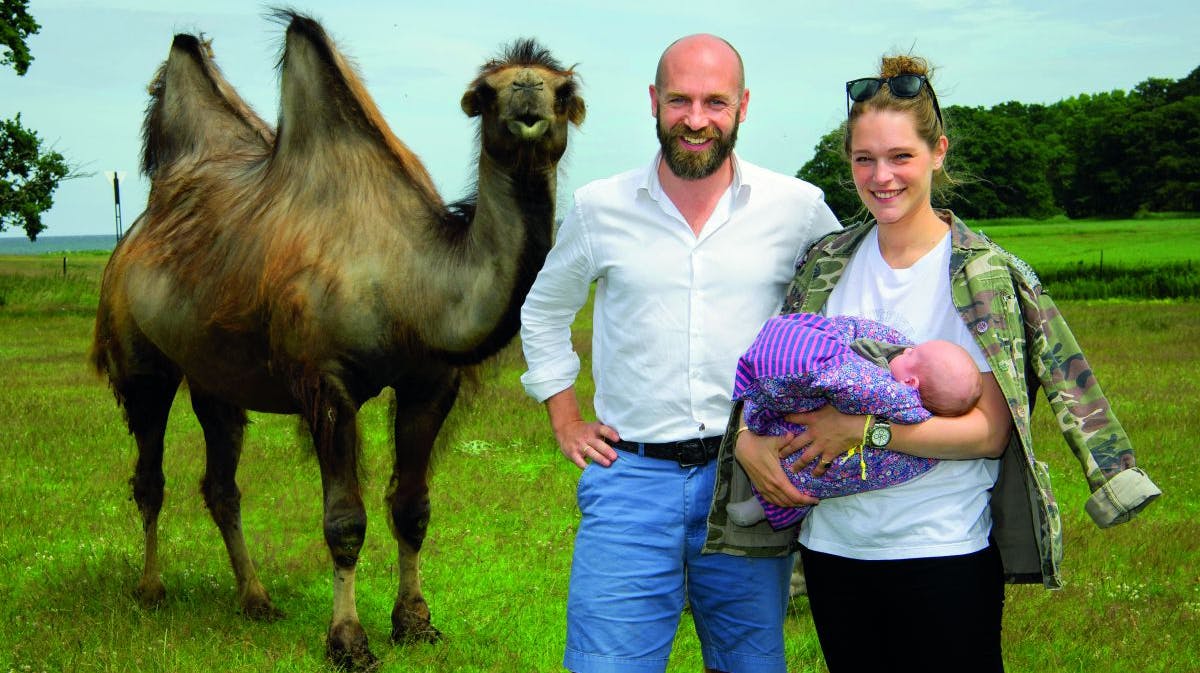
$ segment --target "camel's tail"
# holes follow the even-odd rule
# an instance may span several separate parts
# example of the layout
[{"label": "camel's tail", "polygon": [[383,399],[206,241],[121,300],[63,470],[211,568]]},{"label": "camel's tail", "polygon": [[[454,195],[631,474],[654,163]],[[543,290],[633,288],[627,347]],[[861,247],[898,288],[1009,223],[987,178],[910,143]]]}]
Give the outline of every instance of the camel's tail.
[{"label": "camel's tail", "polygon": [[151,97],[143,128],[143,148],[142,171],[152,179],[163,168],[183,159],[200,159],[225,154],[268,153],[275,141],[275,132],[250,107],[226,80],[212,58],[210,43],[195,35],[180,34],[175,36],[168,58],[159,69],[149,88]]}]

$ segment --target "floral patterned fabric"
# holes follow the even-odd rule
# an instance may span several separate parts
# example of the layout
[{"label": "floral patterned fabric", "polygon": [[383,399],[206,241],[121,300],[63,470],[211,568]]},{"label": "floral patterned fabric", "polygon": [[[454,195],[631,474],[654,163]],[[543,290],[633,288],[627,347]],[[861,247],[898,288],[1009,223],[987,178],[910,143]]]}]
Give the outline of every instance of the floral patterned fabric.
[{"label": "floral patterned fabric", "polygon": [[[912,343],[902,333],[873,320],[849,316],[824,317],[813,313],[793,313],[770,318],[739,362],[735,378],[733,399],[743,401],[743,421],[756,434],[771,435],[802,432],[804,428],[784,420],[785,415],[799,411],[810,411],[830,403],[842,413],[861,415],[872,414],[903,424],[920,423],[932,415],[922,407],[917,389],[896,381],[888,371],[854,352],[850,345],[859,338],[894,344]],[[933,468],[937,461],[892,451],[866,448],[860,453],[841,455],[820,478],[812,476],[812,465],[794,473],[791,467],[800,454],[795,452],[782,460],[786,473],[799,491],[820,498],[836,497],[891,486],[920,476]],[[777,530],[793,526],[802,519],[810,507],[779,507],[768,502],[755,491],[772,527]]]}]

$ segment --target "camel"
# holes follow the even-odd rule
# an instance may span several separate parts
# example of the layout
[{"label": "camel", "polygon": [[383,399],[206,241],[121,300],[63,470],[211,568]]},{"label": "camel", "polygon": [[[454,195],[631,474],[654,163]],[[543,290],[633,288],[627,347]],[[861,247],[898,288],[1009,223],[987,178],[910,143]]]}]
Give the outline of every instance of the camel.
[{"label": "camel", "polygon": [[334,601],[325,650],[334,664],[357,671],[378,666],[355,608],[355,570],[367,524],[360,487],[357,412],[363,403],[389,387],[394,390],[394,465],[386,496],[398,557],[398,588],[392,615],[392,642],[438,639],[418,578],[419,556],[430,516],[427,476],[433,444],[457,395],[464,368],[497,353],[517,332],[520,306],[551,245],[558,165],[567,145],[569,125],[580,125],[586,113],[575,76],[533,40],[520,40],[482,67],[459,102],[464,113],[479,118],[477,195],[445,205],[417,157],[391,132],[362,82],[317,21],[288,10],[274,14],[287,28],[280,68],[281,100],[277,131],[261,120],[224,79],[202,37],[179,34],[151,86],[141,167],[152,182],[146,208],[114,251],[103,276],[91,361],[101,376],[107,378],[138,447],[131,489],[144,526],[144,567],[134,594],[147,606],[166,598],[157,558],[157,522],[163,498],[163,439],[170,406],[184,380],[204,435],[207,463],[200,490],[227,547],[242,612],[253,619],[280,617],[257,574],[243,536],[236,474],[248,410],[301,415],[312,436],[323,487],[323,529],[334,567]]}]

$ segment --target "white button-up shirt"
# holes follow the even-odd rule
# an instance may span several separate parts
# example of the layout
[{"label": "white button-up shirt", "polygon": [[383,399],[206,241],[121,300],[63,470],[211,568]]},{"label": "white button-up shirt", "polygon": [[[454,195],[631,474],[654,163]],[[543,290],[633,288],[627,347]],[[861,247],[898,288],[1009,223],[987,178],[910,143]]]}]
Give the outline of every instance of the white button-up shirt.
[{"label": "white button-up shirt", "polygon": [[799,257],[816,238],[841,227],[816,187],[800,180],[771,172],[736,158],[733,183],[697,236],[663,190],[656,173],[659,155],[649,166],[588,184],[576,191],[574,205],[558,231],[556,241],[523,305],[521,334],[528,370],[521,378],[527,392],[540,402],[574,384],[581,365],[571,344],[570,326],[595,280],[592,353],[597,418],[629,441],[662,442],[722,434],[731,410],[731,390],[737,359],[753,340],[764,321],[777,313]]}]

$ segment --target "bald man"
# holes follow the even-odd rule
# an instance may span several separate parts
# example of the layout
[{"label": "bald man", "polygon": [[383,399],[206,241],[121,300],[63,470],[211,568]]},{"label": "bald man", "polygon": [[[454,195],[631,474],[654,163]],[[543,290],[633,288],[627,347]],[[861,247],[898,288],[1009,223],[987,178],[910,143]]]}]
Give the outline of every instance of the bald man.
[{"label": "bald man", "polygon": [[[521,332],[528,371],[521,377],[528,393],[545,405],[562,455],[583,470],[577,489],[581,518],[575,544],[567,611],[566,669],[580,673],[664,671],[685,601],[690,602],[707,670],[737,673],[786,671],[782,631],[790,570],[789,560],[702,554],[718,449],[731,408],[732,384],[738,356],[750,345],[763,322],[776,313],[800,256],[812,241],[840,226],[815,186],[750,164],[734,153],[739,125],[746,120],[750,98],[740,55],[727,41],[712,35],[692,35],[673,42],[663,53],[648,96],[660,146],[650,164],[579,188],[551,251],[523,306]],[[596,282],[592,346],[595,421],[584,420],[573,388],[581,364],[571,345],[570,326]]]}]

